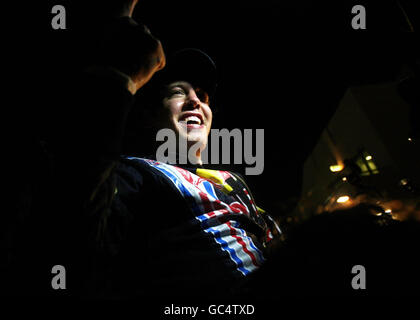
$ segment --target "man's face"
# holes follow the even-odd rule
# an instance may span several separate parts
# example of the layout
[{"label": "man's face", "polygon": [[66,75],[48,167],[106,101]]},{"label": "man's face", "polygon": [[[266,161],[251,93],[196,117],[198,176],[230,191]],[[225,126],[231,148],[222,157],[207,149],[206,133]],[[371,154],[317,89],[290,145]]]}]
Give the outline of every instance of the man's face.
[{"label": "man's face", "polygon": [[198,142],[203,149],[207,144],[207,138],[211,128],[212,120],[212,112],[209,106],[209,95],[203,90],[193,86],[189,83],[184,81],[177,81],[169,84],[164,91],[163,106],[165,111],[161,118],[161,126],[167,128],[173,129],[178,136],[188,141],[188,148]]}]

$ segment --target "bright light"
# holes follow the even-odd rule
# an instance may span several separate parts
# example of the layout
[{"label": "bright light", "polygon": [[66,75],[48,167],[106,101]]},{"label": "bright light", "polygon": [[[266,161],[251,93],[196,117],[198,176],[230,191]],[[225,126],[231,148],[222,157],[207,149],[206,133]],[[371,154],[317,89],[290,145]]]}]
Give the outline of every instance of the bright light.
[{"label": "bright light", "polygon": [[408,141],[410,141],[411,143],[412,140],[409,136]]},{"label": "bright light", "polygon": [[330,166],[330,171],[334,172],[338,172],[343,170],[344,167],[341,165],[334,165]]},{"label": "bright light", "polygon": [[392,210],[391,209],[387,209],[386,211],[385,209],[385,213],[392,213]]},{"label": "bright light", "polygon": [[347,177],[343,177],[342,180],[343,181],[345,181],[343,182],[347,181]]},{"label": "bright light", "polygon": [[367,157],[365,158],[367,161],[372,160],[372,156],[371,155],[367,155],[369,156],[365,156]]},{"label": "bright light", "polygon": [[348,196],[342,196],[337,199],[337,203],[344,203],[348,201],[349,201],[350,197]]}]

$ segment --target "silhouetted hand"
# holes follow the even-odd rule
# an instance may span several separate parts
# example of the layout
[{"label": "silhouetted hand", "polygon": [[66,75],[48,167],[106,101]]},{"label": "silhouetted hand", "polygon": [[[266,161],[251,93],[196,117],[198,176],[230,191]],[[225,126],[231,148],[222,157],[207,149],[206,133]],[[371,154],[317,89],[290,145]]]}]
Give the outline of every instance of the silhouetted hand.
[{"label": "silhouetted hand", "polygon": [[164,51],[161,42],[157,39],[153,37],[149,30],[149,34],[152,38],[152,41],[155,41],[155,49],[145,58],[145,62],[140,71],[137,75],[133,77],[133,82],[134,80],[136,86],[135,91],[139,90],[143,86],[152,78],[154,74],[165,67],[166,63],[166,59]]}]

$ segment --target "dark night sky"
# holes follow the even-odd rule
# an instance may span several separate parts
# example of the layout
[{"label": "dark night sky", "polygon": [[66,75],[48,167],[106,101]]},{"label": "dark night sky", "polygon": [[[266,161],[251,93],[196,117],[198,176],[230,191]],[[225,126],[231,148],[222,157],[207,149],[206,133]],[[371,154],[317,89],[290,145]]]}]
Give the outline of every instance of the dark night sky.
[{"label": "dark night sky", "polygon": [[[256,1],[168,1],[169,4],[150,0],[141,0],[133,17],[145,23],[161,41],[168,52],[185,47],[201,48],[214,58],[218,67],[219,79],[218,104],[222,110],[215,118],[215,128],[265,128],[265,171],[262,176],[248,178],[258,200],[269,201],[264,185],[274,176],[278,182],[278,188],[274,190],[277,200],[299,194],[301,166],[317,140],[319,135],[333,113],[347,85],[392,79],[398,65],[411,59],[415,54],[412,48],[414,42],[411,36],[401,32],[406,26],[393,1],[381,1],[379,5],[371,1],[310,1],[301,1],[285,4],[281,1],[262,0]],[[24,94],[15,88],[19,101],[18,127],[12,135],[21,136],[25,142],[52,135],[50,124],[55,122],[52,111],[60,108],[60,98],[54,95],[54,86],[59,86],[61,77],[65,77],[67,71],[79,67],[90,39],[84,40],[84,28],[99,21],[94,4],[87,6],[85,1],[60,1],[67,9],[68,30],[51,30],[51,7],[59,2],[51,1],[42,5],[33,3],[28,6],[16,8],[14,12],[20,12],[18,22],[12,26],[20,35],[11,37],[11,57],[15,60],[13,74],[18,82],[21,74],[29,74],[29,86]],[[351,30],[351,7],[356,4],[366,4],[368,32]],[[420,21],[412,14],[413,22]]]}]

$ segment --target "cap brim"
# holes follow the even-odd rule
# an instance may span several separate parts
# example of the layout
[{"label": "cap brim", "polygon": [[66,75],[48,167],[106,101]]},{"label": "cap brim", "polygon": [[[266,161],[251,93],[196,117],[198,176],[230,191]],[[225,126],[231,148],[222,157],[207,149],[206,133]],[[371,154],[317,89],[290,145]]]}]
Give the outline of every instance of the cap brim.
[{"label": "cap brim", "polygon": [[214,96],[217,85],[216,66],[214,62],[207,54],[200,50],[193,48],[188,48],[176,52],[168,58],[166,67],[158,73],[159,82],[166,84],[176,81],[186,81],[206,91],[210,96]]}]

